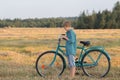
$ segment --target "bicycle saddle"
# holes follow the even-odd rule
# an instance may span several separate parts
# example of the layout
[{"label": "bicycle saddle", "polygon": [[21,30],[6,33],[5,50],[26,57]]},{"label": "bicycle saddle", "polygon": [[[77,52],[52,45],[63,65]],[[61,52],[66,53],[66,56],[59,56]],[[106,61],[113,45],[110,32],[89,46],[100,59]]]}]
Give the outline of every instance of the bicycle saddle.
[{"label": "bicycle saddle", "polygon": [[90,45],[90,41],[81,41],[79,42],[85,46],[89,46]]}]

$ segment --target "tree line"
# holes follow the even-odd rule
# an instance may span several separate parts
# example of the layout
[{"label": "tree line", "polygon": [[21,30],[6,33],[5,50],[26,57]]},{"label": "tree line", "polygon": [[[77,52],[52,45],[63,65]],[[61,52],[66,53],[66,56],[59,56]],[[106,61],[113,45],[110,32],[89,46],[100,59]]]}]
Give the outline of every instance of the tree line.
[{"label": "tree line", "polygon": [[77,26],[74,28],[83,29],[120,29],[120,2],[117,2],[114,7],[112,11],[105,10],[101,12],[99,11],[97,14],[94,10],[93,13],[91,15],[87,15],[87,13],[83,12],[78,18],[77,22]]},{"label": "tree line", "polygon": [[87,12],[83,11],[80,15],[79,17],[66,17],[50,18],[37,18],[21,19],[0,19],[0,28],[9,27],[19,27],[24,28],[29,27],[33,28],[31,27],[39,27],[37,28],[42,27],[50,28],[53,27],[62,27],[62,23],[66,20],[68,20],[72,22],[72,26],[77,29],[120,29],[120,2],[118,2],[120,1],[116,2],[114,7],[112,11],[106,10],[97,12],[93,11],[92,14],[90,14]]},{"label": "tree line", "polygon": [[41,18],[43,19],[36,18],[32,19],[34,18],[24,19],[16,19],[10,20],[12,19],[6,19],[0,20],[0,26],[1,28],[8,27],[22,27],[26,28],[27,27],[32,27],[30,28],[35,27],[39,27],[37,28],[42,27],[50,28],[55,27],[62,27],[63,22],[66,20],[68,20],[72,22],[72,26],[74,26],[74,24],[77,24],[73,22],[77,20],[77,17],[59,17],[57,18]]}]

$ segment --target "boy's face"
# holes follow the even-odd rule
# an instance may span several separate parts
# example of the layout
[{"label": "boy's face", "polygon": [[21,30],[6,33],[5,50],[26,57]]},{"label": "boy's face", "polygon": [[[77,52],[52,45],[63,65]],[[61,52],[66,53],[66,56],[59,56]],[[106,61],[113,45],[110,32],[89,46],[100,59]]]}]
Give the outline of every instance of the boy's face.
[{"label": "boy's face", "polygon": [[65,27],[63,28],[67,31],[71,28],[69,27],[63,26]]}]

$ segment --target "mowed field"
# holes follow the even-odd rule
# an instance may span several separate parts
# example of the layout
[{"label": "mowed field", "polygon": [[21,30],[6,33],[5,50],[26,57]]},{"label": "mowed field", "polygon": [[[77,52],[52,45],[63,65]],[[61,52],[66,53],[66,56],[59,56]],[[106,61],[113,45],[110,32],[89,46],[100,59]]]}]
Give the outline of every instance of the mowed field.
[{"label": "mowed field", "polygon": [[[40,77],[37,73],[35,69],[35,62],[37,57],[43,52],[48,50],[52,50],[56,48],[57,43],[57,39],[59,35],[65,33],[64,29],[60,28],[5,28],[1,28],[0,31],[0,80],[59,80],[56,76],[52,76],[48,79],[44,79]],[[111,57],[111,69],[108,75],[105,77],[101,79],[90,78],[84,75],[83,74],[82,69],[80,75],[77,75],[74,80],[119,80],[120,78],[120,29],[104,29],[96,30],[90,29],[92,30],[75,30],[75,31],[77,35],[77,44],[80,45],[79,41],[82,40],[87,40],[91,41],[91,46],[97,45],[98,46],[102,46],[107,50]],[[69,80],[69,73],[68,69],[66,69],[62,76],[61,80]],[[64,40],[62,44],[64,45]],[[77,55],[79,54],[78,52]]]}]

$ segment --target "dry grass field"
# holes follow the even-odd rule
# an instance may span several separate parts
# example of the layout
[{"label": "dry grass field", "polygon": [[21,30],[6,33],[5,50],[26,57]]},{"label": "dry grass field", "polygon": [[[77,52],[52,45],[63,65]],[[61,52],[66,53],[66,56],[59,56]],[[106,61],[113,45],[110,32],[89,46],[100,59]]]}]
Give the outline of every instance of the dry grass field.
[{"label": "dry grass field", "polygon": [[[2,29],[1,27],[0,32],[0,80],[45,80],[42,78],[37,74],[37,73],[35,69],[35,61],[39,54],[47,50],[52,50],[56,48],[58,35],[65,33],[64,29],[58,28],[48,28],[50,29],[44,28],[18,28]],[[120,29],[110,29],[101,30],[103,29],[98,30],[94,30],[90,29],[92,30],[75,30],[75,31],[77,35],[77,39],[78,45],[80,45],[79,42],[81,40],[90,40],[91,42],[91,46],[96,45],[103,46],[109,53],[111,57],[111,69],[108,75],[105,77],[101,79],[90,78],[84,75],[83,74],[82,70],[81,69],[81,73],[79,76],[77,75],[74,80],[119,80],[120,78]],[[62,76],[61,80],[68,80],[69,73],[68,69],[66,69]],[[48,79],[45,79],[46,80],[60,80],[56,77],[54,76],[50,76],[52,77]]]}]

